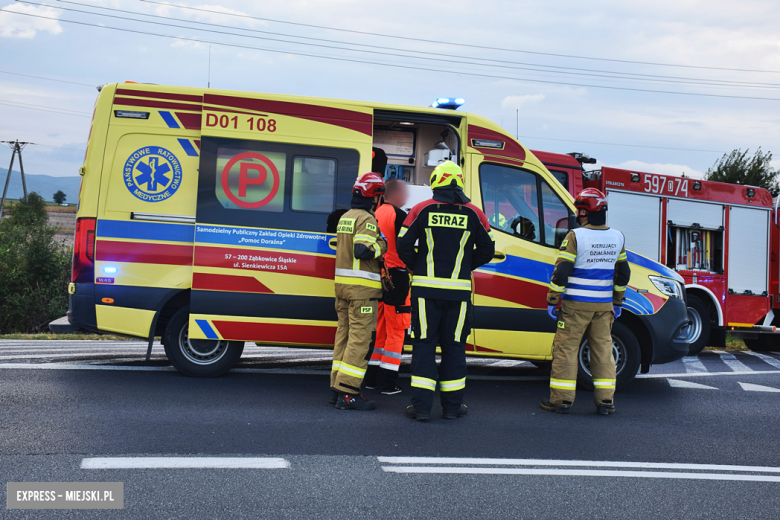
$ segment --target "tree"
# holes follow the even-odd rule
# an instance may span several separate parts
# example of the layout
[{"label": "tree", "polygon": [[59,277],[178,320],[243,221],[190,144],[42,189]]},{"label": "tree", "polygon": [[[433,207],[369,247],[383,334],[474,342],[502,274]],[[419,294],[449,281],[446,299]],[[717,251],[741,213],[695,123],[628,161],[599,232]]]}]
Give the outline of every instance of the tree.
[{"label": "tree", "polygon": [[774,197],[780,192],[780,184],[777,179],[778,171],[771,167],[772,152],[763,152],[759,146],[752,157],[748,157],[749,150],[736,149],[729,154],[725,154],[706,172],[705,179],[715,181],[754,186],[764,188],[771,192]]},{"label": "tree", "polygon": [[58,204],[63,204],[66,199],[66,195],[62,190],[58,190],[57,192],[53,194],[53,200]]},{"label": "tree", "polygon": [[25,332],[39,332],[47,330],[48,322],[64,315],[68,305],[67,285],[70,280],[71,251],[57,242],[54,237],[56,229],[48,224],[48,216],[43,199],[38,193],[33,192],[28,195],[28,203],[20,202],[12,207],[9,216],[0,222],[0,333]]}]

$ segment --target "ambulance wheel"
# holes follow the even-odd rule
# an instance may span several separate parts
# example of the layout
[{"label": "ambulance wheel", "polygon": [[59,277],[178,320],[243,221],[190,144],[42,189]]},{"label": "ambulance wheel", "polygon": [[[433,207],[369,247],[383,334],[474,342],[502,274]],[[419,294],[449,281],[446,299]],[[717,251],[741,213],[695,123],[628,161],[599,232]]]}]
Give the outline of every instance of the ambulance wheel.
[{"label": "ambulance wheel", "polygon": [[711,325],[708,308],[701,299],[693,295],[687,295],[687,306],[688,316],[691,323],[689,327],[689,350],[688,355],[698,355],[705,347],[710,335]]},{"label": "ambulance wheel", "polygon": [[[616,364],[616,388],[621,389],[630,383],[635,377],[639,370],[641,361],[641,351],[639,343],[632,331],[626,326],[619,322],[615,322],[612,329],[613,353]],[[578,387],[587,390],[592,391],[594,387],[590,370],[590,350],[587,339],[584,338],[579,354]]]},{"label": "ambulance wheel", "polygon": [[238,361],[243,351],[244,342],[196,339],[190,338],[188,333],[189,319],[189,306],[185,306],[175,313],[166,328],[164,346],[167,358],[176,369],[183,374],[192,377],[217,377],[231,369]]}]

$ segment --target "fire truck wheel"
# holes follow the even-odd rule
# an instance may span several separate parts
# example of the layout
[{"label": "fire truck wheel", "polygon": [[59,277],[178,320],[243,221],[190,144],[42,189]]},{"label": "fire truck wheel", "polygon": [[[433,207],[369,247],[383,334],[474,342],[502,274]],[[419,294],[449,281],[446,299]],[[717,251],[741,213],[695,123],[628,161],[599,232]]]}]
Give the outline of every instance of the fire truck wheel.
[{"label": "fire truck wheel", "polygon": [[691,321],[689,338],[690,342],[688,355],[698,355],[704,348],[709,338],[711,329],[711,325],[708,308],[701,299],[693,295],[687,295],[687,307],[689,319]]},{"label": "fire truck wheel", "polygon": [[231,369],[239,359],[243,351],[244,342],[240,342],[221,340],[207,340],[190,338],[188,333],[189,319],[189,305],[174,313],[165,331],[164,344],[166,355],[171,363],[179,372],[191,377],[217,377]]},{"label": "fire truck wheel", "polygon": [[766,335],[761,335],[757,338],[751,339],[743,339],[748,349],[758,352],[775,352],[780,351],[780,339],[773,335],[768,334]]},{"label": "fire truck wheel", "polygon": [[[633,381],[640,367],[641,359],[641,351],[639,343],[634,334],[628,327],[617,321],[613,325],[612,333],[613,345],[613,354],[616,364],[616,386],[618,390],[624,387]],[[587,338],[584,338],[579,354],[578,387],[589,391],[593,391],[592,375],[589,368],[590,362],[590,351]]]}]

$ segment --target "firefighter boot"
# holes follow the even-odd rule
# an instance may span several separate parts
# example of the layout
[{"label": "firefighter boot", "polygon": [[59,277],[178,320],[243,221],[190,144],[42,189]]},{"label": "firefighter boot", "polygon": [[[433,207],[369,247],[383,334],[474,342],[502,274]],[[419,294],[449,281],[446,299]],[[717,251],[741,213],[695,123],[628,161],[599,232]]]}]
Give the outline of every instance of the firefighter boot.
[{"label": "firefighter boot", "polygon": [[362,394],[355,394],[339,393],[338,399],[335,405],[336,409],[345,410],[349,410],[349,409],[362,411],[375,410],[375,402],[367,400]]},{"label": "firefighter boot", "polygon": [[467,415],[468,413],[467,407],[465,404],[461,404],[459,408],[453,411],[443,411],[443,419],[456,419]]},{"label": "firefighter boot", "polygon": [[602,403],[596,405],[598,415],[607,415],[615,413],[615,406],[612,400],[603,400]]},{"label": "firefighter boot", "polygon": [[409,405],[407,408],[405,413],[407,417],[418,420],[418,421],[425,422],[430,419],[430,413],[423,412],[419,410],[412,405]]},{"label": "firefighter boot", "polygon": [[571,406],[571,402],[565,401],[561,404],[556,404],[549,401],[551,400],[544,398],[541,402],[541,408],[548,411],[552,411],[558,413],[569,413]]}]

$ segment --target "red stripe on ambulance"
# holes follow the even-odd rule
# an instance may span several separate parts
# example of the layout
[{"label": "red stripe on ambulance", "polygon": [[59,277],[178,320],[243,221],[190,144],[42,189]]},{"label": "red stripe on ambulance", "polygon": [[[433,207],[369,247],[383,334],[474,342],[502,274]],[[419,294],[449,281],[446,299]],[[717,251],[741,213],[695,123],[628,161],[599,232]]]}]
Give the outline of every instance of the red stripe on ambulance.
[{"label": "red stripe on ambulance", "polygon": [[212,322],[222,337],[230,338],[234,340],[255,341],[261,337],[263,342],[275,344],[282,343],[290,344],[321,345],[331,346],[335,343],[336,326],[313,326],[294,324],[282,324],[239,322],[212,320]]},{"label": "red stripe on ambulance", "polygon": [[503,300],[532,308],[540,308],[545,303],[548,290],[547,286],[498,275],[474,272],[474,284],[476,294]]},{"label": "red stripe on ambulance", "polygon": [[100,240],[97,244],[95,253],[97,261],[141,263],[175,265],[192,265],[193,245],[177,245],[139,242],[128,242]]},{"label": "red stripe on ambulance", "polygon": [[192,288],[196,290],[228,291],[233,292],[266,293],[272,294],[274,292],[253,277],[249,276],[215,274],[207,273],[193,273]]}]

